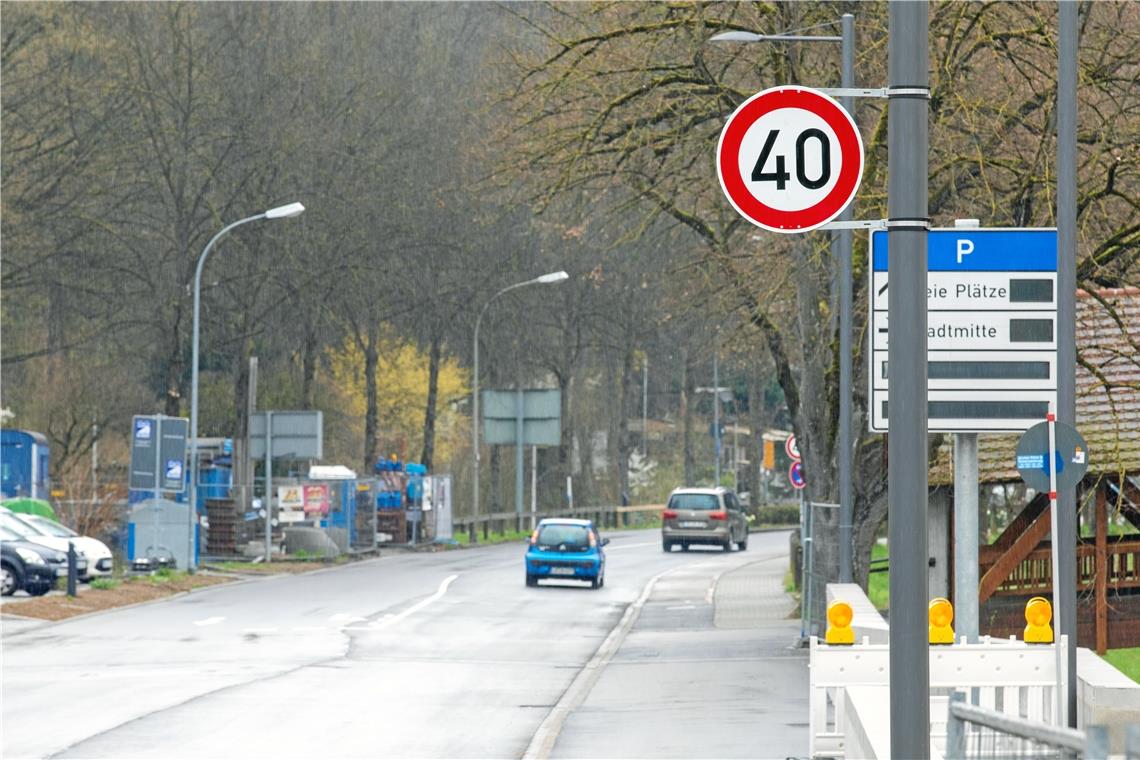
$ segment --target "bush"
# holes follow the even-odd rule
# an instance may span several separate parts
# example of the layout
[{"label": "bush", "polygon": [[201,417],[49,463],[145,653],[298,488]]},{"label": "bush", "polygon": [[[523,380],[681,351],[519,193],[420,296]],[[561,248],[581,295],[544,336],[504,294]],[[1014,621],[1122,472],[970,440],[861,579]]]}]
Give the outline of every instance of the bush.
[{"label": "bush", "polygon": [[102,577],[93,579],[90,583],[90,587],[93,589],[102,590],[110,590],[116,588],[121,582],[112,578]]},{"label": "bush", "polygon": [[757,517],[753,524],[764,525],[798,525],[800,521],[800,514],[798,505],[770,505],[756,509]]}]

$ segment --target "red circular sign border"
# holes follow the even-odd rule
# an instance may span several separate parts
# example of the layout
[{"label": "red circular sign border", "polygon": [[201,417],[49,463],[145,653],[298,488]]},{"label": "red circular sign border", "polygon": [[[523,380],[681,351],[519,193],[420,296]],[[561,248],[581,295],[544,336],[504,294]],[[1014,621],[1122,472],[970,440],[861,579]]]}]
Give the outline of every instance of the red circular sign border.
[{"label": "red circular sign border", "polygon": [[[802,471],[802,462],[797,460],[792,462],[789,468],[788,475],[789,481],[793,488],[800,490],[806,487],[806,479],[803,478]],[[800,468],[800,484],[796,486],[796,481],[792,474],[795,471],[797,467]]]},{"label": "red circular sign border", "polygon": [[785,451],[790,460],[801,461],[802,457],[792,451],[793,447],[798,451],[798,447],[795,435],[790,435],[785,441]]},{"label": "red circular sign border", "polygon": [[[722,130],[717,149],[717,170],[722,190],[737,211],[755,225],[770,231],[782,233],[805,232],[825,224],[838,216],[854,197],[861,182],[864,154],[861,136],[851,116],[833,98],[812,89],[794,86],[780,86],[757,93],[740,105],[729,118]],[[782,211],[765,205],[749,192],[738,166],[739,152],[745,133],[763,115],[782,108],[798,108],[816,114],[828,124],[838,139],[842,158],[840,174],[835,185],[825,198],[809,208],[796,211]],[[858,161],[848,161],[848,156],[858,156]],[[776,222],[770,225],[761,218]]]}]

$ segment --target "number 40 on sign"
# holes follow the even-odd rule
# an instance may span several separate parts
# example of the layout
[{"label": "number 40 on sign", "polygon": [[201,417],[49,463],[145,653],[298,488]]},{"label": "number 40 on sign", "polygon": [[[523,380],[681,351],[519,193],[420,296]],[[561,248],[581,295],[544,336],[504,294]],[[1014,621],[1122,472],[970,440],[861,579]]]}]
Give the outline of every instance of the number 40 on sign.
[{"label": "number 40 on sign", "polygon": [[861,180],[864,154],[861,138],[852,118],[835,100],[818,91],[792,85],[767,89],[749,98],[734,111],[722,131],[717,152],[717,171],[723,191],[736,210],[755,225],[768,230],[785,233],[806,232],[832,221],[853,200]]}]

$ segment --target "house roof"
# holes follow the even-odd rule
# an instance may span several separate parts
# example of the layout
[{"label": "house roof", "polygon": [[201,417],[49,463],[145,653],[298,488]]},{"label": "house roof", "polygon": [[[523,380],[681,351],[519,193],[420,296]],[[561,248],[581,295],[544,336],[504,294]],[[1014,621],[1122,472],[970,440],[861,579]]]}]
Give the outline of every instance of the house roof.
[{"label": "house roof", "polygon": [[[1089,444],[1089,474],[1140,472],[1140,287],[1100,290],[1093,293],[1078,290],[1076,304],[1076,333],[1078,364],[1076,374],[1076,427]],[[981,434],[978,442],[979,478],[981,482],[1016,482],[1020,477],[1014,465],[1014,454],[1020,434]],[[951,442],[948,438],[931,464],[929,479],[931,485],[952,484]]]}]

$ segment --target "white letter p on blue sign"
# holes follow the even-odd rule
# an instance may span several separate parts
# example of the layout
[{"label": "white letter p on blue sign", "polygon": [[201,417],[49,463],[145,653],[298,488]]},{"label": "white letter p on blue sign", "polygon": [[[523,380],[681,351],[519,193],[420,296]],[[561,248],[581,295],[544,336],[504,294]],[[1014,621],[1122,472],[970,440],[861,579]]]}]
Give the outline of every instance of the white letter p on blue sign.
[{"label": "white letter p on blue sign", "polygon": [[964,256],[973,253],[974,249],[974,243],[968,239],[957,239],[957,263],[961,265]]}]

